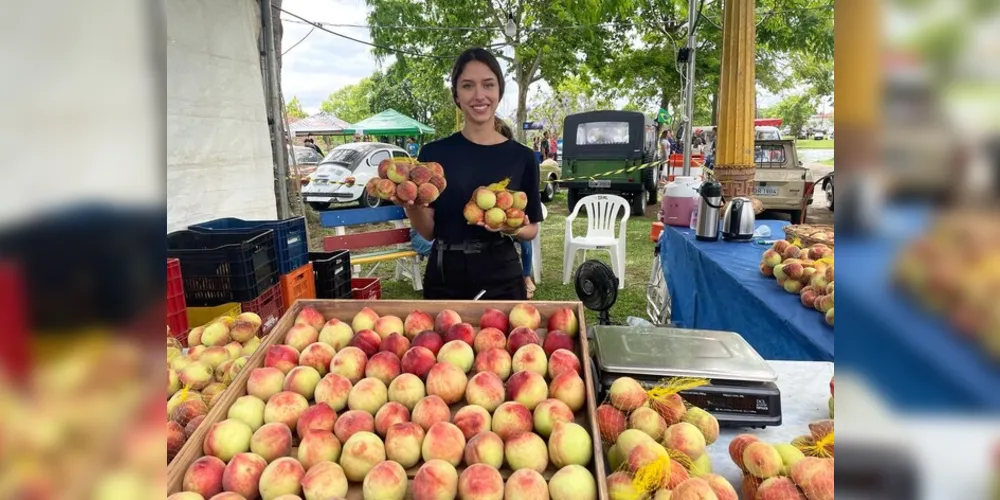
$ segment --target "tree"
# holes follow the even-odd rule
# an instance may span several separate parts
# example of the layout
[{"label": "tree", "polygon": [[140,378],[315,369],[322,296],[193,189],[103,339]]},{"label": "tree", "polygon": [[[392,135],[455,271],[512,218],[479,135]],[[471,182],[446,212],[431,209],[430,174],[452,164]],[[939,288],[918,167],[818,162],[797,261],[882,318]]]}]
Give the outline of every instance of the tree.
[{"label": "tree", "polygon": [[[494,50],[495,55],[507,65],[507,72],[518,87],[516,123],[523,122],[527,115],[527,93],[532,84],[544,78],[550,82],[556,82],[579,65],[582,60],[605,57],[609,39],[624,36],[625,30],[613,29],[604,23],[623,20],[621,9],[625,2],[562,0],[522,0],[507,3],[491,0],[427,0],[420,2],[405,0],[365,0],[372,9],[368,18],[372,40],[383,48],[373,50],[377,57],[383,58],[404,51],[427,55],[427,79],[445,78],[455,58],[463,48],[476,46],[490,48],[513,47],[512,56]],[[512,37],[501,31],[508,21],[508,15],[517,26]],[[524,142],[524,131],[516,127],[517,140]],[[465,26],[476,28],[469,30],[439,29]],[[480,29],[484,24],[489,29]]]},{"label": "tree", "polygon": [[810,118],[816,111],[816,104],[814,95],[810,92],[805,92],[786,97],[774,106],[764,111],[765,115],[781,118],[784,124],[788,126],[793,137],[798,137]]},{"label": "tree", "polygon": [[534,101],[528,112],[528,117],[533,121],[540,121],[558,137],[563,135],[563,123],[566,116],[570,114],[601,109],[608,109],[613,107],[613,102],[607,95],[601,94],[594,89],[589,78],[573,75],[561,81],[555,88],[540,94]]},{"label": "tree", "polygon": [[302,110],[301,105],[296,95],[292,98],[286,105],[286,115],[290,118],[301,119],[309,116]]},{"label": "tree", "polygon": [[372,112],[376,113],[388,109],[394,109],[434,128],[436,138],[451,134],[455,128],[455,110],[449,89],[445,85],[443,79],[426,77],[429,63],[426,59],[397,57],[396,61],[383,72],[378,72],[371,77],[373,81],[373,90],[370,103]]},{"label": "tree", "polygon": [[371,116],[371,100],[374,87],[374,80],[370,77],[365,77],[357,84],[348,85],[330,94],[328,98],[323,101],[320,106],[322,110],[332,114],[341,119],[350,123],[354,123]]}]

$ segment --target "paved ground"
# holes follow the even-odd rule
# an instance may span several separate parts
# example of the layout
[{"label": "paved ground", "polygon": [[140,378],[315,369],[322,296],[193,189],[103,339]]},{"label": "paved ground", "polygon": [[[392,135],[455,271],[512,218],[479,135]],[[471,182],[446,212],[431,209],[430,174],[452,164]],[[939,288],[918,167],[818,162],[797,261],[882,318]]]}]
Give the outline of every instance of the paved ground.
[{"label": "paved ground", "polygon": [[[816,190],[813,197],[813,203],[808,210],[806,218],[808,222],[813,223],[833,224],[833,213],[826,208],[826,194],[817,186]],[[804,165],[811,170],[814,179],[818,179],[826,175],[834,170],[832,166],[825,165],[818,163],[804,163]]]}]

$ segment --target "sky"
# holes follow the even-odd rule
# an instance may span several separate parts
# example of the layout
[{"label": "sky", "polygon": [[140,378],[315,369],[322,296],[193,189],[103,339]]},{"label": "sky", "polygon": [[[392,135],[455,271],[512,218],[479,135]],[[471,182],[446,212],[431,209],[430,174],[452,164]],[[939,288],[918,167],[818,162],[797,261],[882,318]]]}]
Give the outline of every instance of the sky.
[{"label": "sky", "polygon": [[[379,64],[371,53],[371,47],[335,36],[323,31],[315,30],[298,45],[291,47],[309,33],[310,26],[293,22],[294,19],[282,13],[284,32],[281,50],[288,52],[283,56],[282,87],[286,102],[297,96],[304,111],[310,115],[319,111],[321,102],[331,94],[344,86],[357,83],[377,70],[388,66],[394,61],[391,57]],[[296,14],[311,21],[344,24],[366,24],[369,8],[363,0],[283,0],[283,9]],[[516,109],[517,85],[508,76],[505,96],[497,112],[502,116],[513,116]],[[371,41],[367,28],[336,27],[331,30],[365,41]],[[763,93],[757,98],[761,107],[773,106],[781,97]],[[533,96],[548,89],[546,82],[537,82],[529,89],[528,100],[530,104]]]}]

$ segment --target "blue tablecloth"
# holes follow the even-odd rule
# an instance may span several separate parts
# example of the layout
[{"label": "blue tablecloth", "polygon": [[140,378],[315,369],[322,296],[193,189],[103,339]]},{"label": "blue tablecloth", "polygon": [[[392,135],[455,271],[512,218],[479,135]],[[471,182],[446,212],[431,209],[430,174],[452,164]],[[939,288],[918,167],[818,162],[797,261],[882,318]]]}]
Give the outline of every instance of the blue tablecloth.
[{"label": "blue tablecloth", "polygon": [[[693,230],[666,225],[661,238],[661,260],[672,301],[672,320],[683,327],[739,332],[766,360],[834,361],[834,331],[817,311],[802,306],[797,294],[790,294],[778,287],[774,279],[762,276],[759,269],[761,255],[768,247],[754,243],[716,242],[696,241]],[[781,221],[757,221],[757,226],[766,225],[772,230],[769,239],[784,239],[783,227],[789,223]]]}]

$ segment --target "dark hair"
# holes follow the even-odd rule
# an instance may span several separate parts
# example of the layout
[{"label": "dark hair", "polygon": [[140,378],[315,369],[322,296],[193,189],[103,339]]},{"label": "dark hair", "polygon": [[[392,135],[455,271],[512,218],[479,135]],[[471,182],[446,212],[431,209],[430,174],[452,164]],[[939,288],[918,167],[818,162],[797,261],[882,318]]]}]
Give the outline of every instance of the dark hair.
[{"label": "dark hair", "polygon": [[485,49],[476,47],[467,49],[460,54],[456,59],[451,72],[451,81],[453,101],[457,104],[458,79],[467,64],[473,61],[477,61],[487,65],[497,78],[499,89],[499,98],[503,98],[505,87],[505,82],[502,70],[498,61],[494,55]]},{"label": "dark hair", "polygon": [[495,117],[494,123],[496,131],[508,139],[513,140],[513,132],[511,128],[502,120],[498,117]]}]

